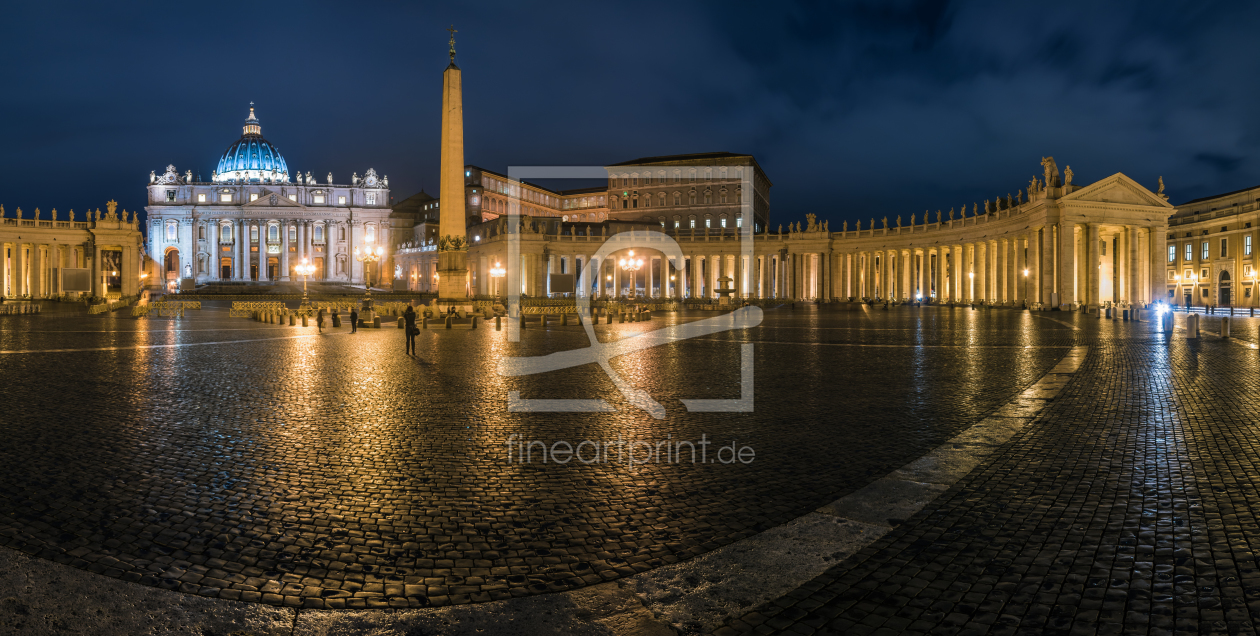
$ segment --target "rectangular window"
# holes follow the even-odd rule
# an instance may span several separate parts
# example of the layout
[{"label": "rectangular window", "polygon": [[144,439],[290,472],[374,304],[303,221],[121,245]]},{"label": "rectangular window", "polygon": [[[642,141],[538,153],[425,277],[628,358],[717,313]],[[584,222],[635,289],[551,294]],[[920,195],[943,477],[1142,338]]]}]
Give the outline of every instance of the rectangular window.
[{"label": "rectangular window", "polygon": [[313,200],[314,203],[318,204],[322,204],[326,201],[323,195],[314,195]]},{"label": "rectangular window", "polygon": [[289,200],[296,202],[296,198],[297,198],[295,194],[291,194],[289,195],[288,196]]},{"label": "rectangular window", "polygon": [[1201,245],[1201,260],[1210,260],[1210,242],[1204,241]]},{"label": "rectangular window", "polygon": [[1244,237],[1244,256],[1252,256],[1252,236],[1248,235]]},{"label": "rectangular window", "polygon": [[737,216],[736,219],[736,227],[738,228],[742,228],[742,216]]},{"label": "rectangular window", "polygon": [[258,194],[256,193],[252,193],[251,192],[249,201],[256,201],[258,198]]},{"label": "rectangular window", "polygon": [[721,228],[726,228],[726,220],[728,220],[724,217],[723,216],[720,220],[720,224]]},{"label": "rectangular window", "polygon": [[201,193],[197,195],[199,204],[200,203],[205,203],[207,199],[206,194],[202,193]]},{"label": "rectangular window", "polygon": [[1168,270],[1167,275],[1167,280],[1170,281],[1175,281],[1176,279],[1176,275],[1174,270]]},{"label": "rectangular window", "polygon": [[1175,245],[1169,245],[1168,248],[1168,262],[1175,262],[1176,258],[1176,254],[1177,250]]},{"label": "rectangular window", "polygon": [[166,190],[166,198],[167,202],[176,202],[176,190]]},{"label": "rectangular window", "polygon": [[366,193],[365,197],[367,205],[375,205],[376,201],[376,193]]},{"label": "rectangular window", "polygon": [[1226,258],[1228,254],[1227,249],[1227,238],[1220,238],[1220,258]]},{"label": "rectangular window", "polygon": [[695,228],[695,219],[690,219],[690,228],[693,229]]},{"label": "rectangular window", "polygon": [[177,240],[177,226],[174,222],[166,225],[166,233],[168,241],[173,241]]},{"label": "rectangular window", "polygon": [[289,242],[296,242],[297,238],[297,232],[296,227],[289,227]]},{"label": "rectangular window", "polygon": [[1189,261],[1193,259],[1193,248],[1192,244],[1187,243],[1185,246],[1184,255],[1184,260]]},{"label": "rectangular window", "polygon": [[339,196],[338,199],[338,205],[345,205],[346,203],[346,197],[344,196]]},{"label": "rectangular window", "polygon": [[220,195],[220,201],[223,202],[231,202],[232,200],[231,194],[227,193],[224,193]]},{"label": "rectangular window", "polygon": [[251,241],[258,241],[258,230],[257,226],[251,226],[250,231],[250,235]]}]

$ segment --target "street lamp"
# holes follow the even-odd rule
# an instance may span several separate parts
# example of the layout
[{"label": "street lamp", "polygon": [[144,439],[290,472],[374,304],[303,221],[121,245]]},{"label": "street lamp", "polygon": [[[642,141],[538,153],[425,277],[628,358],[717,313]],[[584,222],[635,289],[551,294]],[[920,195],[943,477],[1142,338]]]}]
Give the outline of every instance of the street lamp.
[{"label": "street lamp", "polygon": [[506,271],[498,261],[489,271],[491,277],[495,280],[495,297],[499,297],[499,292],[500,280],[506,275]]},{"label": "street lamp", "polygon": [[299,307],[298,313],[301,315],[308,315],[313,314],[313,308],[311,307],[307,292],[307,279],[315,270],[315,266],[309,262],[307,258],[302,258],[301,262],[294,268],[295,272],[303,277],[303,297]]},{"label": "street lamp", "polygon": [[631,289],[629,298],[634,300],[637,283],[637,273],[643,265],[643,259],[634,259],[634,250],[629,250],[628,259],[624,258],[619,260],[619,266],[631,276]]},{"label": "street lamp", "polygon": [[370,273],[370,264],[378,262],[384,254],[384,250],[383,246],[373,246],[374,238],[372,235],[367,235],[364,240],[366,244],[362,254],[359,247],[355,246],[353,252],[354,256],[357,261],[365,263],[365,286],[366,290],[363,308],[366,312],[372,309],[372,301],[370,293],[371,282]]}]

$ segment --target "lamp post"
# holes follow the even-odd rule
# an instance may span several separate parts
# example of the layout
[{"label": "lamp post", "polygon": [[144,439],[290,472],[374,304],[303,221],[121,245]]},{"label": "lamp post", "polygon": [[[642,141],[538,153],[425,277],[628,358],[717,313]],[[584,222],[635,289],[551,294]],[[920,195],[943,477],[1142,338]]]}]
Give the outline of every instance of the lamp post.
[{"label": "lamp post", "polygon": [[303,297],[298,310],[299,315],[309,315],[313,313],[313,308],[311,307],[307,292],[307,279],[315,270],[315,266],[309,262],[307,258],[302,258],[301,262],[294,268],[295,272],[303,277]]},{"label": "lamp post", "polygon": [[631,277],[631,288],[629,298],[634,300],[637,284],[637,273],[643,265],[643,259],[634,259],[634,251],[630,249],[628,254],[629,258],[624,258],[619,260],[619,264],[624,271]]},{"label": "lamp post", "polygon": [[1024,293],[1023,291],[1025,307],[1029,305],[1028,300],[1027,287],[1028,281],[1029,269],[1025,268],[1023,271],[1024,283]]},{"label": "lamp post", "polygon": [[495,288],[494,297],[498,298],[500,291],[500,280],[506,275],[506,271],[498,261],[489,271],[491,277],[495,282]]},{"label": "lamp post", "polygon": [[368,235],[364,240],[366,245],[361,254],[359,246],[354,247],[353,253],[356,260],[365,264],[365,286],[366,290],[363,308],[365,311],[369,311],[373,308],[370,290],[371,285],[370,270],[370,265],[380,260],[384,253],[383,246],[373,246],[374,236]]}]

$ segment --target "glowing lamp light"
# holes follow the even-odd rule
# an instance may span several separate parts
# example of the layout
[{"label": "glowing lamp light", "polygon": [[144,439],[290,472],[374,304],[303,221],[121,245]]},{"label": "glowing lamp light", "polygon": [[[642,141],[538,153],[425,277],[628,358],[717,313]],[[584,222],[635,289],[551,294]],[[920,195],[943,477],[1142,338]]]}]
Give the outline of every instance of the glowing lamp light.
[{"label": "glowing lamp light", "polygon": [[1024,269],[1023,272],[1023,274],[1026,278],[1029,274],[1029,270],[1028,269]]}]

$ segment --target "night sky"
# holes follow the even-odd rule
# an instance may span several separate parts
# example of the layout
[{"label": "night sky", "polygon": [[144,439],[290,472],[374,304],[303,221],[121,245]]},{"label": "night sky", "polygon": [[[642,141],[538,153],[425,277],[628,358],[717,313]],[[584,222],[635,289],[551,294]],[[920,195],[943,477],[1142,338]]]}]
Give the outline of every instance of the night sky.
[{"label": "night sky", "polygon": [[459,28],[457,62],[464,71],[466,162],[502,172],[510,165],[613,163],[643,156],[714,151],[753,153],[771,180],[772,225],[799,220],[809,211],[833,221],[916,214],[992,199],[1026,187],[1047,154],[1073,169],[1080,184],[1122,171],[1152,189],[1163,174],[1173,203],[1258,184],[1260,3],[876,2],[841,3],[425,3],[6,3],[0,27],[0,121],[4,122],[0,199],[11,218],[16,207],[83,211],[114,198],[129,211],[142,208],[149,172],[172,164],[208,179],[222,152],[239,137],[249,101],[255,101],[264,136],[278,147],[291,167],[343,183],[370,167],[389,176],[396,201],[438,184],[441,74],[447,63],[447,25]]}]

